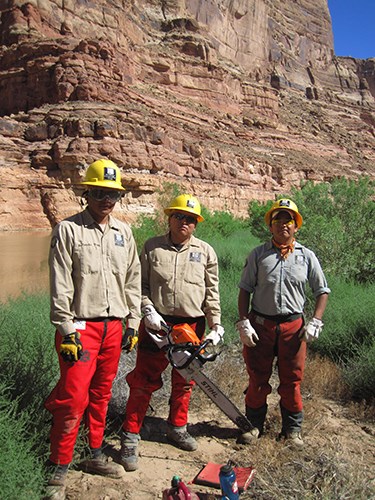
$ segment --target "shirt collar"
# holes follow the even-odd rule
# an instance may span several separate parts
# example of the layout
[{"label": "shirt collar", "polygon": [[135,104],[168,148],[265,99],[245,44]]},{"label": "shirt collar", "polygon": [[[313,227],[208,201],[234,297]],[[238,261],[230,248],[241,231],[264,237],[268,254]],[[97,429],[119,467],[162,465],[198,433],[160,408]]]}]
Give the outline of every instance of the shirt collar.
[{"label": "shirt collar", "polygon": [[[98,224],[93,218],[88,209],[89,208],[85,208],[85,209],[82,213],[83,221],[86,227],[87,226],[98,226]],[[115,230],[119,230],[119,227],[116,220],[113,216],[109,215],[108,220],[108,227]]]}]

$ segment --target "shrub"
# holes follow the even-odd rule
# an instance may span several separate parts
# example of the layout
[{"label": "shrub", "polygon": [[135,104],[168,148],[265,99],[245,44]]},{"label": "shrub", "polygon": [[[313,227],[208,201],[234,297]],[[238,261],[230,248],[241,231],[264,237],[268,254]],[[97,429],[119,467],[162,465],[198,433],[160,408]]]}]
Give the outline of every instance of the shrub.
[{"label": "shrub", "polygon": [[[352,181],[342,178],[335,179],[330,183],[315,184],[310,181],[302,185],[300,189],[292,189],[292,193],[283,195],[292,199],[297,205],[304,219],[304,223],[298,234],[299,241],[314,251],[321,262],[326,274],[341,276],[345,279],[366,283],[375,282],[375,268],[372,256],[373,252],[372,246],[375,239],[375,225],[367,223],[375,218],[374,182],[365,176],[356,181]],[[271,207],[272,201],[265,203],[253,202],[249,204],[250,227],[255,235],[262,240],[269,236],[269,230],[265,226],[263,219],[264,214]]]},{"label": "shrub", "polygon": [[2,500],[11,500],[15,499],[24,500],[37,500],[42,497],[43,485],[44,481],[43,474],[43,467],[35,454],[36,442],[41,438],[35,434],[31,435],[30,431],[31,427],[27,412],[20,414],[18,400],[12,400],[13,396],[4,383],[0,383],[0,473],[1,495]]},{"label": "shrub", "polygon": [[0,382],[3,387],[7,387],[8,398],[13,401],[18,413],[24,412],[28,420],[34,424],[29,429],[30,435],[35,432],[39,433],[40,439],[35,444],[38,448],[38,454],[46,453],[47,429],[45,423],[46,416],[43,404],[58,376],[57,357],[54,352],[54,331],[49,321],[49,305],[47,296],[24,296],[1,307],[0,314],[0,319],[2,335],[2,348],[0,354]]}]

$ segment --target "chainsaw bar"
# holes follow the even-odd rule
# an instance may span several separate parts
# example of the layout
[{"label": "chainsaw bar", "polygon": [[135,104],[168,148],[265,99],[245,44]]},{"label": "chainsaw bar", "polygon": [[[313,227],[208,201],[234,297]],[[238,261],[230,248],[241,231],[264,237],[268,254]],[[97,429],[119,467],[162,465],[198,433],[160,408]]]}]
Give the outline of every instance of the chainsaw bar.
[{"label": "chainsaw bar", "polygon": [[201,370],[202,367],[200,362],[195,358],[187,368],[180,369],[179,371],[183,377],[189,380],[194,380],[201,389],[213,402],[241,431],[248,432],[254,428],[247,418],[228,398]]}]

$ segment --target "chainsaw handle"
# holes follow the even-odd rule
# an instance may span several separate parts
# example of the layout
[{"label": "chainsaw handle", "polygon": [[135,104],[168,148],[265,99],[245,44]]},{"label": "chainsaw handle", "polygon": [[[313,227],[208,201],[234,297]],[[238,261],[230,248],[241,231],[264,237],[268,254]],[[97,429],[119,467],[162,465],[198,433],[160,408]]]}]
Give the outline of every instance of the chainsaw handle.
[{"label": "chainsaw handle", "polygon": [[[194,344],[188,343],[184,343],[176,344],[172,345],[167,348],[167,354],[169,361],[173,368],[180,369],[185,369],[191,364],[193,360],[197,358],[203,363],[207,361],[214,361],[219,353],[212,354],[205,356],[199,353],[204,350],[211,341],[212,340],[205,340],[192,351],[192,348],[195,348]],[[186,350],[190,352],[190,355],[186,362],[181,365],[177,365],[173,360],[172,353],[176,351],[186,351]]]}]

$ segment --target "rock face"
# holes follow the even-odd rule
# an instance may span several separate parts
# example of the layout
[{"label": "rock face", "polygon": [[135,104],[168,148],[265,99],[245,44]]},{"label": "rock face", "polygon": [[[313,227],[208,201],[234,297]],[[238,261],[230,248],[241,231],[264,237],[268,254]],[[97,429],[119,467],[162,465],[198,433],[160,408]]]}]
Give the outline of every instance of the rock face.
[{"label": "rock face", "polygon": [[334,56],[330,16],[326,0],[209,0],[202,2],[187,0],[112,2],[105,0],[84,0],[58,2],[46,0],[8,0],[0,3],[0,161],[1,183],[0,230],[47,228],[79,209],[79,182],[87,165],[99,157],[109,157],[122,168],[127,195],[115,215],[132,222],[138,213],[152,213],[159,193],[167,184],[175,183],[197,195],[206,207],[212,210],[229,210],[236,215],[245,216],[249,199],[267,200],[305,180],[325,181],[342,175],[352,178],[365,174],[375,178],[375,59],[359,60]]}]

